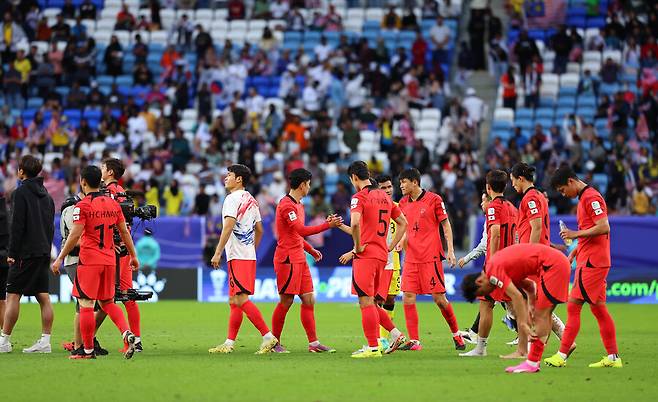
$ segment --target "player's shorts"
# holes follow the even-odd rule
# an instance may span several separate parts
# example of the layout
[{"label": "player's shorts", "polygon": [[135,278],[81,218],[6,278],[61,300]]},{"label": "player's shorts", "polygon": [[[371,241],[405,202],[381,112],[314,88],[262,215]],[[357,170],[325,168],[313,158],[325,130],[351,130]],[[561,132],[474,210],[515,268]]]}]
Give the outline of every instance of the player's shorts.
[{"label": "player's shorts", "polygon": [[301,295],[314,292],[314,290],[312,278],[308,264],[306,262],[296,263],[279,263],[275,262],[274,266],[279,294],[297,295]]},{"label": "player's shorts", "polygon": [[78,263],[73,263],[75,264],[66,265],[65,264],[64,269],[72,284],[73,283],[74,283],[77,271]]},{"label": "player's shorts", "polygon": [[579,300],[582,300],[588,303],[593,304],[606,301],[606,290],[607,284],[606,279],[610,268],[596,268],[586,267],[576,269],[573,286],[569,297]]},{"label": "player's shorts", "polygon": [[5,300],[6,298],[6,289],[8,274],[9,269],[5,267],[0,267],[0,300]]},{"label": "player's shorts", "polygon": [[130,256],[119,257],[119,287],[121,291],[125,291],[133,287],[133,272],[130,266]]},{"label": "player's shorts", "polygon": [[444,273],[441,261],[434,261],[423,263],[405,263],[402,275],[402,291],[417,294],[425,294],[446,293]]},{"label": "player's shorts", "polygon": [[36,296],[37,294],[49,292],[49,282],[50,256],[44,256],[17,260],[16,263],[9,267],[7,275],[7,280],[6,293],[19,294],[29,296]]},{"label": "player's shorts", "polygon": [[241,293],[249,295],[253,295],[255,290],[256,268],[256,260],[233,260],[228,261],[229,281],[229,296],[234,296]]},{"label": "player's shorts", "polygon": [[354,258],[352,266],[352,294],[362,297],[362,296],[379,297],[385,300],[388,292],[389,282],[385,282],[383,277],[386,262],[377,259],[367,258]]},{"label": "player's shorts", "polygon": [[535,302],[535,309],[543,309],[550,308],[559,304],[565,303],[568,299],[570,274],[570,264],[566,263],[563,265],[556,265],[543,272],[537,283],[537,299]]},{"label": "player's shorts", "polygon": [[115,295],[115,285],[116,267],[113,265],[85,265],[79,264],[76,273],[75,279],[73,285],[72,295],[77,298],[91,300],[113,300]]},{"label": "player's shorts", "polygon": [[383,284],[388,284],[387,291],[387,296],[396,296],[400,293],[401,287],[401,281],[400,270],[392,270],[384,269],[382,276],[382,280]]}]

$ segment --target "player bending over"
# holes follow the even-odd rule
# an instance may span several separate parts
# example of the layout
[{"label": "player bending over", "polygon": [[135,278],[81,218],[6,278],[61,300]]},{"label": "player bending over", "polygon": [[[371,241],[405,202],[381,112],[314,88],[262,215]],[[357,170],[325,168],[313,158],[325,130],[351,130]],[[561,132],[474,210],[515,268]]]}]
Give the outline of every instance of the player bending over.
[{"label": "player bending over", "polygon": [[[332,353],[336,350],[321,344],[317,337],[314,310],[315,301],[313,283],[309,267],[306,261],[305,251],[312,255],[316,262],[322,260],[322,254],[305,241],[304,237],[316,234],[338,226],[342,223],[342,219],[335,216],[328,217],[326,222],[320,225],[309,227],[305,226],[305,214],[304,207],[301,201],[310,192],[312,174],[308,170],[300,168],[292,171],[289,176],[290,192],[279,201],[276,210],[275,222],[278,236],[277,245],[274,256],[274,268],[276,275],[280,301],[274,310],[272,318],[272,333],[280,341],[282,332],[287,314],[294,301],[295,294],[301,299],[301,321],[307,335],[309,344],[308,348],[309,352],[317,353],[328,352]],[[289,353],[279,342],[273,351],[277,353]]]},{"label": "player bending over", "polygon": [[[383,356],[377,340],[380,325],[390,332],[389,346],[383,353],[392,353],[407,340],[395,326],[386,311],[375,303],[376,297],[383,301],[387,298],[390,280],[386,281],[384,272],[389,253],[394,249],[401,239],[407,224],[405,217],[386,193],[370,182],[370,174],[365,161],[356,161],[351,164],[348,170],[351,182],[357,192],[351,199],[351,232],[354,242],[354,249],[340,257],[340,262],[345,264],[353,258],[352,293],[358,296],[362,317],[362,326],[368,344],[352,354],[352,358],[370,358]],[[386,243],[391,218],[397,223],[399,229],[391,243]]]},{"label": "player bending over", "polygon": [[265,354],[270,352],[278,342],[277,338],[271,333],[265,322],[261,313],[254,303],[249,300],[249,295],[253,295],[255,289],[256,267],[256,250],[262,237],[263,229],[258,204],[251,194],[244,189],[251,176],[251,170],[246,166],[237,164],[229,167],[225,181],[225,187],[228,192],[222,208],[223,224],[222,230],[216,250],[211,260],[211,264],[215,269],[219,268],[222,254],[226,250],[229,279],[229,301],[230,309],[228,335],[224,343],[210,349],[209,353],[233,353],[235,341],[241,325],[244,313],[261,334],[263,339],[259,349],[255,354]]},{"label": "player bending over", "polygon": [[[516,244],[498,252],[487,262],[486,269],[479,274],[468,274],[461,283],[465,299],[472,301],[477,296],[483,296],[501,293],[509,298],[516,314],[519,330],[519,344],[531,343],[527,360],[516,366],[507,367],[506,372],[513,373],[533,373],[539,371],[541,357],[552,326],[551,315],[557,304],[563,303],[567,300],[570,271],[570,262],[560,251],[541,244]],[[528,297],[528,302],[523,298],[522,289]]]},{"label": "player bending over", "polygon": [[564,239],[578,239],[578,245],[569,255],[570,263],[575,258],[577,263],[574,282],[567,306],[567,322],[558,352],[544,361],[548,366],[561,367],[566,365],[566,361],[580,328],[580,316],[583,304],[587,302],[598,323],[602,340],[607,353],[600,361],[588,366],[594,368],[602,368],[607,367],[620,368],[624,366],[618,354],[615,325],[606,307],[606,279],[611,266],[610,247],[610,227],[607,217],[607,205],[599,192],[582,181],[569,166],[562,166],[555,173],[551,180],[551,185],[564,196],[570,198],[579,198],[577,209],[578,231],[563,229],[559,235]]},{"label": "player bending over", "polygon": [[[400,350],[422,350],[419,335],[418,315],[416,305],[417,294],[431,294],[434,301],[440,309],[450,328],[456,350],[465,350],[464,340],[459,333],[457,320],[452,307],[445,295],[446,292],[442,260],[447,259],[451,266],[455,266],[456,262],[453,245],[453,234],[444,203],[440,195],[424,190],[420,185],[420,173],[416,168],[403,170],[399,177],[403,197],[399,204],[409,223],[406,229],[406,250],[402,280],[403,299],[406,322],[410,340],[402,346]],[[445,257],[439,234],[440,227],[443,231],[448,249]]]},{"label": "player bending over", "polygon": [[116,259],[113,237],[114,227],[118,228],[119,233],[128,250],[129,256],[129,266],[134,270],[139,268],[136,251],[120,206],[112,198],[100,194],[101,172],[97,166],[87,166],[81,171],[80,186],[85,195],[84,199],[78,202],[73,212],[73,228],[52,267],[53,273],[58,274],[63,260],[80,241],[79,260],[72,295],[77,298],[80,305],[79,322],[84,352],[71,355],[69,359],[95,359],[94,342],[96,323],[94,316],[94,305],[97,300],[102,310],[107,314],[120,331],[125,345],[124,354],[126,359],[131,359],[135,351],[136,337],[130,330],[122,311],[114,302],[115,291]]}]

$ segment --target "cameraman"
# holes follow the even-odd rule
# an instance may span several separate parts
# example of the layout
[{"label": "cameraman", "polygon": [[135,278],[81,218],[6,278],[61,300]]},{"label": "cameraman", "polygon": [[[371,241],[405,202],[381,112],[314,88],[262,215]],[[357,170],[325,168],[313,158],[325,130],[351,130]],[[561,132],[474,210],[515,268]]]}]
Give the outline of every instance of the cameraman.
[{"label": "cameraman", "polygon": [[[120,196],[126,191],[119,185],[118,180],[123,176],[125,169],[122,161],[115,158],[107,158],[101,163],[102,180],[111,198],[118,202],[124,201],[126,197]],[[124,295],[132,286],[132,272],[129,266],[129,258],[123,249],[123,245],[117,245],[118,248],[116,257],[119,275],[119,289]],[[141,341],[140,320],[140,312],[137,303],[133,300],[123,301],[127,314],[131,330],[135,335],[137,339],[136,344],[136,351],[140,352],[143,350]]]},{"label": "cameraman", "polygon": [[[62,238],[62,245],[64,245],[68,237],[74,226],[73,216],[77,203],[86,196],[81,192],[76,195],[65,200],[61,207],[60,224],[60,231]],[[74,354],[78,354],[83,350],[82,341],[79,324],[79,313],[80,305],[76,299],[76,311],[74,321],[74,341],[63,345],[64,349]],[[69,254],[65,256],[64,263],[64,268],[71,282],[74,283],[79,260],[79,254],[80,248],[78,243]],[[108,351],[101,346],[95,336],[94,339],[94,350],[96,355],[107,355]],[[104,318],[104,313],[98,311],[95,313],[97,325],[96,330],[102,321],[100,318]],[[102,317],[98,316],[102,313]]]},{"label": "cameraman", "polygon": [[136,338],[129,328],[122,311],[114,302],[115,291],[116,257],[113,240],[114,228],[118,228],[119,233],[129,252],[129,265],[136,270],[139,266],[135,249],[120,206],[110,198],[100,193],[101,171],[97,166],[86,166],[81,173],[80,184],[85,197],[75,207],[73,213],[73,228],[52,267],[53,273],[58,274],[64,257],[70,253],[82,238],[80,245],[79,262],[73,288],[73,294],[80,302],[80,328],[84,349],[82,353],[71,354],[70,359],[95,359],[93,336],[95,332],[94,305],[97,300],[102,310],[110,317],[120,331],[126,346],[124,355],[128,360],[134,355]]}]

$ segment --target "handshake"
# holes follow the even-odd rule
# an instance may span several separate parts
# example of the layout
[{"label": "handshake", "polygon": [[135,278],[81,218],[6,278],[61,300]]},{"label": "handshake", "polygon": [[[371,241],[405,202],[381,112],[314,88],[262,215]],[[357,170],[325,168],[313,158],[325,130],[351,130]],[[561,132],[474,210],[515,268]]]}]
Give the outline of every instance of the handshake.
[{"label": "handshake", "polygon": [[335,228],[340,227],[343,223],[343,219],[342,217],[335,214],[331,214],[326,218],[326,222],[328,223],[331,228]]}]

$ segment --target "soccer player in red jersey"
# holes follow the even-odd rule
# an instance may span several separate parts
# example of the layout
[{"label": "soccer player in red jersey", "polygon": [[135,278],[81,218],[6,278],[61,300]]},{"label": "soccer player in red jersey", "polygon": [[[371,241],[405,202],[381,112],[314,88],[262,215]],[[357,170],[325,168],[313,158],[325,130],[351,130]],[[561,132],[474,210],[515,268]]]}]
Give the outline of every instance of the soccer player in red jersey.
[{"label": "soccer player in red jersey", "polygon": [[[124,189],[117,181],[123,176],[125,169],[122,161],[115,158],[107,158],[101,163],[102,180],[112,198],[119,202],[124,198],[118,194],[126,193]],[[131,330],[136,335],[136,352],[142,352],[140,314],[138,304],[133,300],[128,300],[123,302],[127,315]],[[117,256],[119,267],[119,290],[124,293],[131,289],[133,284],[133,272],[130,268],[129,263],[129,256],[118,253]],[[100,315],[98,318],[98,325],[100,325],[105,317]],[[128,227],[129,232],[132,229]]]},{"label": "soccer player in red jersey", "polygon": [[[464,340],[459,333],[457,320],[452,307],[445,295],[446,291],[442,262],[445,257],[451,266],[455,266],[456,262],[453,245],[453,234],[444,203],[440,195],[424,190],[420,185],[420,172],[414,168],[403,170],[399,177],[403,197],[399,204],[409,223],[406,229],[406,252],[402,277],[403,301],[406,321],[410,339],[400,350],[422,350],[419,338],[418,315],[416,307],[416,295],[421,294],[431,294],[434,301],[440,309],[451,330],[456,350],[465,350]],[[444,257],[439,228],[443,229],[448,250]]]},{"label": "soccer player in red jersey", "polygon": [[219,268],[222,254],[226,250],[229,280],[229,301],[230,309],[228,335],[224,343],[208,350],[212,353],[232,353],[234,349],[234,344],[241,325],[244,313],[264,338],[256,354],[265,354],[271,352],[278,342],[277,338],[271,333],[260,312],[254,303],[249,300],[249,295],[253,294],[255,289],[256,269],[256,250],[262,237],[263,229],[258,204],[251,194],[244,189],[251,177],[251,170],[245,165],[237,164],[228,167],[228,173],[225,179],[225,188],[229,193],[225,198],[222,210],[223,226],[219,241],[211,261],[213,268]]},{"label": "soccer player in red jersey", "polygon": [[77,204],[73,212],[74,226],[51,269],[57,274],[64,258],[76,245],[81,238],[78,267],[72,293],[78,300],[80,305],[80,328],[82,336],[84,351],[70,356],[71,359],[95,359],[93,339],[96,327],[94,316],[94,305],[97,300],[102,309],[111,319],[120,331],[126,346],[124,356],[129,360],[135,352],[136,337],[130,330],[122,311],[114,302],[115,291],[116,257],[113,240],[114,228],[118,228],[119,233],[128,250],[130,267],[135,271],[140,266],[136,256],[136,251],[120,207],[115,201],[99,192],[101,180],[101,170],[94,166],[86,166],[81,173],[80,185],[86,197]]},{"label": "soccer player in red jersey", "polygon": [[[335,352],[335,350],[320,343],[316,334],[316,328],[314,312],[315,301],[313,283],[309,267],[306,261],[305,251],[312,255],[316,262],[322,260],[322,254],[305,241],[304,237],[323,232],[330,228],[339,226],[342,222],[341,218],[333,216],[328,217],[326,222],[320,225],[309,227],[305,226],[305,214],[304,207],[301,201],[310,191],[312,174],[308,170],[301,168],[292,171],[289,176],[290,192],[279,201],[276,210],[275,224],[278,236],[277,245],[274,256],[274,266],[280,298],[272,317],[272,333],[280,341],[286,315],[293,303],[296,294],[302,300],[301,313],[301,321],[307,335],[309,345],[308,350],[315,353],[328,352]],[[286,349],[279,342],[273,351],[279,353],[287,353]]]},{"label": "soccer player in red jersey", "polygon": [[[510,300],[517,315],[520,343],[532,342],[527,360],[516,366],[509,367],[505,370],[510,373],[529,373],[538,372],[542,353],[551,329],[551,314],[557,304],[564,303],[568,296],[570,269],[570,262],[560,251],[541,244],[515,244],[500,251],[487,261],[486,268],[479,274],[466,275],[462,283],[463,296],[468,300],[474,300],[476,296],[490,295],[496,292],[501,292]],[[524,298],[521,289],[527,294],[528,302]],[[530,304],[530,315],[527,309]]]},{"label": "soccer player in red jersey", "polygon": [[[369,358],[383,356],[378,344],[379,325],[383,326],[390,334],[390,345],[383,353],[392,353],[406,340],[405,336],[396,328],[386,311],[376,304],[376,299],[386,300],[390,283],[383,280],[385,267],[390,253],[401,240],[407,223],[399,208],[394,205],[390,197],[375,184],[371,183],[369,169],[364,161],[356,161],[351,164],[347,171],[351,181],[357,192],[351,199],[351,232],[354,242],[354,249],[340,257],[340,262],[344,264],[353,259],[352,293],[358,296],[361,310],[363,330],[368,344],[352,354],[352,358]],[[399,229],[391,243],[387,245],[387,235],[391,218],[397,223]]]},{"label": "soccer player in red jersey", "polygon": [[[486,207],[485,211],[487,230],[487,238],[486,261],[490,260],[498,251],[510,246],[516,242],[516,235],[517,210],[511,202],[505,199],[503,194],[507,185],[508,177],[507,173],[501,170],[492,170],[486,174],[486,193],[491,200]],[[473,350],[459,355],[464,357],[486,356],[487,341],[493,322],[493,310],[495,302],[509,301],[502,291],[495,291],[489,295],[480,297],[479,318],[477,345]],[[523,344],[518,346],[522,348]]]},{"label": "soccer player in red jersey", "polygon": [[576,260],[577,264],[573,287],[569,296],[569,302],[567,306],[567,323],[558,353],[544,361],[547,365],[559,367],[566,365],[566,360],[580,328],[580,315],[583,303],[587,302],[598,323],[602,340],[608,355],[598,362],[588,365],[594,368],[612,367],[619,368],[624,366],[618,354],[615,325],[606,307],[606,279],[611,266],[610,247],[610,227],[607,217],[607,205],[599,192],[582,181],[569,166],[562,166],[555,173],[551,180],[551,185],[564,196],[570,198],[579,198],[577,209],[578,230],[562,229],[559,235],[564,239],[578,239],[578,244],[568,257],[570,261]]}]

